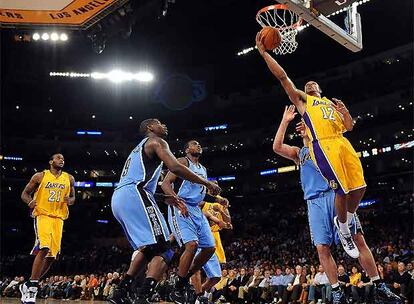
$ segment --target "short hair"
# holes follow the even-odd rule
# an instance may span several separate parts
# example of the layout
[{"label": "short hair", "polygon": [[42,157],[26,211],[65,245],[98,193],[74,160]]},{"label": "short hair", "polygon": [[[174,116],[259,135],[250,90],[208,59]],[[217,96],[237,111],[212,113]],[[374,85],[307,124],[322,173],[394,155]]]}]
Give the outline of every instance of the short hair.
[{"label": "short hair", "polygon": [[155,122],[159,120],[155,118],[151,118],[149,119],[143,120],[140,125],[139,131],[141,135],[146,135],[148,131],[148,126],[150,126],[152,124],[157,123]]},{"label": "short hair", "polygon": [[59,154],[62,154],[58,152],[53,154],[52,154],[49,159],[49,161],[53,161],[54,157]]},{"label": "short hair", "polygon": [[188,147],[189,149],[190,142],[197,141],[193,139],[190,139],[192,140],[189,140],[185,143],[184,148],[184,152]]}]

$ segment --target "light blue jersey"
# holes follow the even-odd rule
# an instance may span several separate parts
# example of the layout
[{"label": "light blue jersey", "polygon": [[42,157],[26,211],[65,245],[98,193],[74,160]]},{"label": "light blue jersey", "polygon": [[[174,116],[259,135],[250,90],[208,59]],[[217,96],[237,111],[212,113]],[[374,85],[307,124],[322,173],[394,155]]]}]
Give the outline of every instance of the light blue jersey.
[{"label": "light blue jersey", "polygon": [[132,151],[126,161],[122,171],[120,181],[113,194],[111,203],[112,211],[115,217],[121,225],[130,244],[136,250],[143,246],[166,242],[170,234],[167,224],[155,200],[154,195],[162,167],[162,161],[155,156],[151,158],[146,155],[144,148],[148,138],[144,138]]},{"label": "light blue jersey", "polygon": [[[198,206],[204,199],[206,192],[206,187],[202,185],[190,182],[190,181],[177,178],[176,182],[174,183],[174,187],[178,196],[184,200],[187,205],[194,206]],[[206,179],[207,179],[207,171],[205,167],[200,164],[194,164],[190,159],[186,158],[189,164],[188,168],[194,173]]]},{"label": "light blue jersey", "polygon": [[318,197],[322,193],[328,191],[330,188],[328,184],[315,165],[312,160],[310,156],[309,148],[308,147],[301,148],[299,153],[300,167],[300,178],[302,187],[304,194],[304,199],[306,200]]},{"label": "light blue jersey", "polygon": [[[180,246],[184,245],[191,241],[197,241],[199,248],[215,247],[215,241],[213,236],[207,219],[203,213],[199,205],[204,199],[206,193],[206,189],[203,185],[196,184],[186,180],[183,180],[177,177],[174,183],[174,189],[178,196],[185,201],[189,213],[189,217],[183,217],[177,207],[173,206],[169,206],[168,211],[168,220],[170,228],[173,233],[176,240]],[[187,157],[188,167],[194,173],[207,179],[206,168],[200,164],[194,164]]]},{"label": "light blue jersey", "polygon": [[124,167],[122,171],[119,183],[116,189],[118,189],[126,185],[134,185],[147,191],[154,195],[156,188],[162,169],[163,162],[157,158],[158,159],[150,159],[144,152],[144,146],[148,138],[144,138],[131,152],[125,163]]}]

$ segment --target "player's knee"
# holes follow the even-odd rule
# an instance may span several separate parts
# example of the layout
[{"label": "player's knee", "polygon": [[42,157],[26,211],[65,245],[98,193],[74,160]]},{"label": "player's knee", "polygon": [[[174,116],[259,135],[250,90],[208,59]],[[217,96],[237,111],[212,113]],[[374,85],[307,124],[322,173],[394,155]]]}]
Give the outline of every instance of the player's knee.
[{"label": "player's knee", "polygon": [[185,244],[185,250],[194,253],[197,251],[198,247],[198,242],[196,241],[190,241]]},{"label": "player's knee", "polygon": [[324,259],[329,258],[329,257],[331,254],[330,247],[327,245],[321,244],[316,246],[317,247],[317,251],[320,258],[320,259]]}]

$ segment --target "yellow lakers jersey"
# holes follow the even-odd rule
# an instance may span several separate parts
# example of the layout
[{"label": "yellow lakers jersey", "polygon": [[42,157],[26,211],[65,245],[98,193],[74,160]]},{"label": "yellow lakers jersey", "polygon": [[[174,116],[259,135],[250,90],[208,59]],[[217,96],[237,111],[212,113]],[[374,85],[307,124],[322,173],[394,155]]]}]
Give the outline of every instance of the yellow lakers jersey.
[{"label": "yellow lakers jersey", "polygon": [[346,130],[341,114],[339,113],[331,106],[333,102],[325,97],[321,98],[313,96],[307,95],[306,100],[306,110],[303,116],[303,118],[307,127],[307,134],[311,141],[316,140],[320,140],[328,138],[341,137]]},{"label": "yellow lakers jersey", "polygon": [[[222,216],[220,212],[214,210],[214,206],[218,206],[221,210],[222,206],[218,203],[211,203],[205,202],[205,203],[202,210],[204,212],[208,211],[209,212],[216,217],[221,220],[223,220]],[[210,227],[212,232],[216,232],[221,230],[221,228],[215,223],[211,221],[210,222]]]},{"label": "yellow lakers jersey", "polygon": [[70,178],[68,173],[62,172],[60,176],[56,177],[48,170],[44,170],[44,175],[40,184],[34,195],[34,199],[37,204],[33,211],[32,215],[35,217],[39,215],[45,215],[53,217],[57,217],[63,219],[63,220],[68,218],[69,212],[67,204],[64,202],[64,198],[70,196]]}]

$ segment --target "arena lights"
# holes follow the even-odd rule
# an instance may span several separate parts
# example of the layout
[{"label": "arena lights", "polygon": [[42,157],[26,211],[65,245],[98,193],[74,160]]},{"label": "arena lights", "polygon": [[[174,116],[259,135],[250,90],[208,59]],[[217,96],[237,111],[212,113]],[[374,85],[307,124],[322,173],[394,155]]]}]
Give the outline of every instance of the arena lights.
[{"label": "arena lights", "polygon": [[[254,47],[250,47],[242,50],[236,53],[238,55],[236,56],[241,56],[246,55],[256,49],[258,48],[255,45]],[[334,16],[346,11],[347,9],[348,8],[343,8],[327,16],[328,17]],[[359,1],[352,4],[357,7],[358,6],[366,3],[372,0],[363,0]],[[304,24],[306,25],[299,26],[297,29],[298,32],[300,32],[309,27],[310,25],[308,24]]]},{"label": "arena lights", "polygon": [[359,205],[359,208],[365,208],[377,203],[378,203],[378,200],[374,199],[370,199],[372,200],[362,200]]},{"label": "arena lights", "polygon": [[209,126],[204,128],[206,132],[207,131],[222,130],[227,129],[228,125],[227,124],[223,124],[221,125],[213,126]]},{"label": "arena lights", "polygon": [[77,181],[74,186],[76,187],[83,188],[90,188],[94,187],[95,182],[87,182],[81,181]]},{"label": "arena lights", "polygon": [[146,71],[141,71],[136,73],[126,72],[119,70],[113,70],[107,73],[95,72],[89,73],[67,72],[51,72],[48,74],[52,77],[60,77],[83,78],[90,78],[98,80],[105,79],[115,83],[119,83],[127,81],[150,82],[154,79],[154,75],[150,72]]},{"label": "arena lights", "polygon": [[35,32],[34,34],[33,32],[32,39],[34,41],[41,41],[39,40],[45,41],[49,41],[56,42],[63,41],[63,42],[68,40],[68,35],[64,33],[60,33],[54,32],[50,33],[46,32],[42,33]]},{"label": "arena lights", "polygon": [[96,185],[96,187],[112,187],[114,186],[112,182],[97,182]]},{"label": "arena lights", "polygon": [[276,169],[268,169],[270,170],[265,170],[260,172],[261,177],[262,176],[276,174],[278,173],[278,170]]},{"label": "arena lights", "polygon": [[102,135],[102,132],[100,131],[89,131],[79,130],[81,131],[77,131],[76,134],[79,135]]},{"label": "arena lights", "polygon": [[18,161],[22,161],[23,159],[22,157],[12,156],[6,156],[0,155],[0,160],[5,160]]},{"label": "arena lights", "polygon": [[234,180],[237,178],[234,176],[220,176],[219,178],[218,176],[218,181],[229,181]]}]

